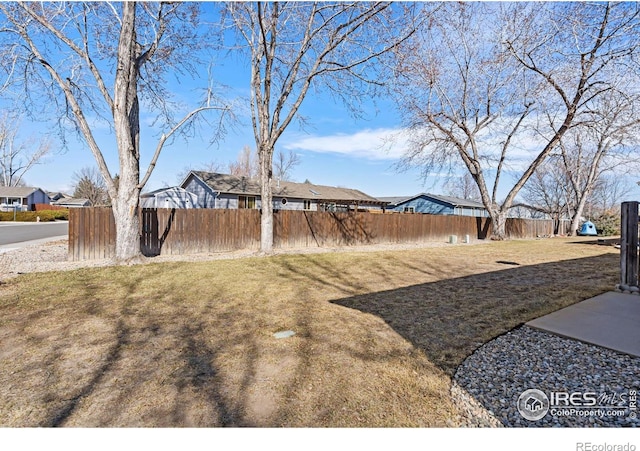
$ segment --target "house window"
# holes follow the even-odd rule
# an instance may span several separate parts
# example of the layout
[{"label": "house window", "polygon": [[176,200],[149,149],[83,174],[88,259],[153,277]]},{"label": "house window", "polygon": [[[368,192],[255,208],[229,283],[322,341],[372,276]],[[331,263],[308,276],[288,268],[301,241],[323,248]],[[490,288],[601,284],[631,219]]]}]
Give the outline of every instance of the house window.
[{"label": "house window", "polygon": [[404,207],[403,212],[406,213],[415,213],[415,207]]},{"label": "house window", "polygon": [[311,200],[304,200],[304,210],[311,210]]},{"label": "house window", "polygon": [[238,196],[238,208],[241,209],[255,209],[256,207],[256,197],[254,196]]}]

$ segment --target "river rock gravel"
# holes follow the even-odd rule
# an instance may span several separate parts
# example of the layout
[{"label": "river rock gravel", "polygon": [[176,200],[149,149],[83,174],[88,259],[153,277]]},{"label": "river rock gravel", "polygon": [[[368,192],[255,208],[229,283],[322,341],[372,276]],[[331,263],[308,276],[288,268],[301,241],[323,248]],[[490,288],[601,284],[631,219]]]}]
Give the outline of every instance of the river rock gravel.
[{"label": "river rock gravel", "polygon": [[[467,426],[472,427],[638,427],[640,423],[637,417],[637,401],[633,400],[640,388],[640,358],[548,333],[525,326],[521,326],[483,345],[464,361],[455,374],[452,386],[452,395],[467,417]],[[551,402],[546,415],[538,420],[528,420],[518,411],[518,399],[522,393],[530,389],[540,390],[550,399],[551,393],[559,400]],[[588,405],[594,403],[596,399],[597,408]]]}]

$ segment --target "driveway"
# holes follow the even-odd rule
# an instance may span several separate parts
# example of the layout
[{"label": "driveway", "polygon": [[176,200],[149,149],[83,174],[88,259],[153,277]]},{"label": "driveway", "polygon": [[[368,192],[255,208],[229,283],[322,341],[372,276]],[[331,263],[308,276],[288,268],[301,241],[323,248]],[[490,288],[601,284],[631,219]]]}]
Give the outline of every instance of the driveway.
[{"label": "driveway", "polygon": [[35,240],[39,240],[51,238],[68,237],[68,221],[32,223],[34,222],[6,222],[2,221],[0,224],[0,246],[12,245],[18,243],[22,243]]}]

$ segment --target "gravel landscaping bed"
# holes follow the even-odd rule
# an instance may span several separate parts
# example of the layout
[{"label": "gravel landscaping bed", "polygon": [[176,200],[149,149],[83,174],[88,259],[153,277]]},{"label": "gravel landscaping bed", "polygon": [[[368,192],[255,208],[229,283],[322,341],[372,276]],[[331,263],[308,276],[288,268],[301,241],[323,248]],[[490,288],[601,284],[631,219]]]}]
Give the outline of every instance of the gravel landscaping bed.
[{"label": "gravel landscaping bed", "polygon": [[[464,361],[455,374],[451,393],[468,417],[468,426],[549,427],[594,427],[598,426],[639,427],[640,423],[636,416],[638,412],[629,409],[629,394],[640,390],[640,359],[603,348],[547,333],[525,326],[521,326],[483,345]],[[604,410],[614,411],[613,406],[624,406],[624,414],[620,416],[603,416],[586,414],[591,408],[580,407],[571,412],[564,408],[554,408],[553,404],[543,419],[533,421],[524,418],[518,411],[518,398],[527,389],[537,389],[549,396],[551,392],[574,393],[595,393],[600,407],[610,407]],[[576,394],[576,403],[588,404],[593,401]]]}]

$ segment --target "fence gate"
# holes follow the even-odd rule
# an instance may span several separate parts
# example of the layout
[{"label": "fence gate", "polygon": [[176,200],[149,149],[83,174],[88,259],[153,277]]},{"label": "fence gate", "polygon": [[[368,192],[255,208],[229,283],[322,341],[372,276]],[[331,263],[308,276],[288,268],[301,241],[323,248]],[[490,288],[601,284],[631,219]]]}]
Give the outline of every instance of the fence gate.
[{"label": "fence gate", "polygon": [[639,210],[639,202],[634,201],[632,202],[623,202],[621,208],[621,238],[620,242],[621,250],[621,269],[620,284],[619,288],[621,291],[638,292],[639,251],[638,246],[639,241],[638,236]]},{"label": "fence gate", "polygon": [[158,217],[156,209],[147,209],[143,208],[141,211],[140,223],[141,221],[141,240],[140,244],[143,255],[148,256],[153,256],[160,255],[161,246],[158,231]]}]

